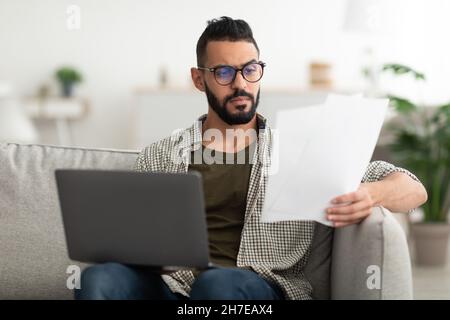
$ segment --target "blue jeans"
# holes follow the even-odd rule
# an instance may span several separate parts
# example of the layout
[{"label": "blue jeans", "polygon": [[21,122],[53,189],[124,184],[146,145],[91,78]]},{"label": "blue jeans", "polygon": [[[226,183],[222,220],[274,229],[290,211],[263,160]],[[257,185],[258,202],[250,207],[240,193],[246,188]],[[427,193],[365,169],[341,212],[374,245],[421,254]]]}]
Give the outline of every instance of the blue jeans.
[{"label": "blue jeans", "polygon": [[[158,274],[148,270],[144,267],[133,267],[116,263],[106,263],[89,267],[82,272],[81,279],[81,289],[75,289],[75,298],[80,300],[89,299],[112,299],[116,300],[123,299],[137,300],[142,299],[167,300],[182,300],[188,298],[178,293],[173,293]],[[236,268],[217,268],[207,270],[199,274],[192,287],[189,299],[198,300],[279,300],[284,299],[282,291],[277,285],[268,282],[253,271]]]}]

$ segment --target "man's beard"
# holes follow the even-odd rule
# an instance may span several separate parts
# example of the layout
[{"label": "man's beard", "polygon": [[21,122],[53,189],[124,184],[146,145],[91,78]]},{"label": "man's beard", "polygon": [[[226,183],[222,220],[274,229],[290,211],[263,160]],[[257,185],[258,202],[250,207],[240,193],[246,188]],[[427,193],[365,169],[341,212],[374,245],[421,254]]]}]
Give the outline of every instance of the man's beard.
[{"label": "man's beard", "polygon": [[[256,112],[259,102],[260,90],[258,90],[256,101],[253,95],[243,90],[237,90],[231,95],[226,96],[223,101],[223,104],[221,104],[216,96],[210,91],[208,87],[205,82],[205,90],[208,102],[211,107],[214,111],[223,121],[229,125],[246,124],[252,120]],[[246,97],[250,98],[251,102],[251,107],[249,111],[240,110],[235,114],[230,113],[227,109],[226,106],[229,101],[238,97]]]}]

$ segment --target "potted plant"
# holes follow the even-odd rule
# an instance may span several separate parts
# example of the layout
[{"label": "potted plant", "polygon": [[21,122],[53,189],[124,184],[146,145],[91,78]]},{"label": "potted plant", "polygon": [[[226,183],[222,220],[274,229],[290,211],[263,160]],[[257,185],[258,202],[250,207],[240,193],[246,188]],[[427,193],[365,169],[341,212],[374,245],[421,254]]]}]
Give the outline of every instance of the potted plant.
[{"label": "potted plant", "polygon": [[[422,206],[423,214],[423,222],[410,224],[412,236],[415,244],[416,262],[423,265],[444,265],[447,259],[448,245],[450,230],[448,218],[450,203],[450,103],[434,107],[419,105],[403,97],[389,95],[392,106],[398,111],[399,121],[393,121],[388,128],[393,134],[394,140],[389,146],[393,158],[401,165],[413,171],[425,186],[428,194],[428,201]],[[396,75],[411,74],[417,81],[425,81],[424,75],[406,66],[398,64],[385,64],[382,72],[392,72]]]},{"label": "potted plant", "polygon": [[80,73],[75,69],[71,67],[60,67],[56,72],[56,77],[59,82],[61,86],[62,91],[62,95],[65,97],[72,97],[73,85],[82,81],[82,77]]}]

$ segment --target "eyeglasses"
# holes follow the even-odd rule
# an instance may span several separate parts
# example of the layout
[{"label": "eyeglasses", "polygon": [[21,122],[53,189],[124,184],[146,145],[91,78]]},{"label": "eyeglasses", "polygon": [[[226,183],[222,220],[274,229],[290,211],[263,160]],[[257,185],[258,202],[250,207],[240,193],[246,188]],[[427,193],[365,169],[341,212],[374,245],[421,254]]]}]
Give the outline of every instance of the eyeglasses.
[{"label": "eyeglasses", "polygon": [[236,76],[237,72],[241,72],[242,75],[245,80],[251,83],[257,82],[262,78],[264,69],[266,65],[264,62],[250,62],[245,65],[242,68],[238,69],[232,66],[224,65],[211,68],[203,67],[198,67],[197,69],[209,71],[214,73],[214,77],[217,83],[224,86],[228,85],[235,81]]}]

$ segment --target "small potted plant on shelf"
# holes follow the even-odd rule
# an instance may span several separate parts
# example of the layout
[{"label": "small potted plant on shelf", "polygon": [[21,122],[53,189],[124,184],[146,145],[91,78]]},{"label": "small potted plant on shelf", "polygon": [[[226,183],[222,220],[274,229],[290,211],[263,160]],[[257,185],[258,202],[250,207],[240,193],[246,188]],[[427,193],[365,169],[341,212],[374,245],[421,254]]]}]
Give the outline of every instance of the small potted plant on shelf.
[{"label": "small potted plant on shelf", "polygon": [[82,77],[80,73],[75,69],[71,67],[60,67],[56,72],[56,77],[59,82],[61,86],[62,91],[62,95],[65,97],[70,97],[72,96],[73,88],[74,84],[78,83],[82,81]]},{"label": "small potted plant on shelf", "polygon": [[[450,103],[434,107],[417,104],[404,97],[389,95],[391,103],[398,113],[398,121],[392,121],[388,127],[393,134],[394,139],[390,146],[393,158],[401,165],[413,171],[423,183],[428,193],[428,201],[422,206],[423,214],[423,222],[410,224],[411,232],[415,245],[416,263],[423,265],[442,265],[446,263],[450,230],[448,219],[450,203]],[[425,81],[424,75],[406,66],[398,64],[385,64],[382,72],[392,72],[396,75],[410,74],[418,81]]]}]

